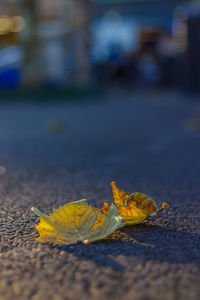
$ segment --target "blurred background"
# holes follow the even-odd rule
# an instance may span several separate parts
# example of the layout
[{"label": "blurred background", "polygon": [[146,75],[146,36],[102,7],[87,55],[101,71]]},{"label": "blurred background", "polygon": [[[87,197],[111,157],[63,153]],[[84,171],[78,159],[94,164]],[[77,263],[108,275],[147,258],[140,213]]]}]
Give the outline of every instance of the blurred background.
[{"label": "blurred background", "polygon": [[0,7],[0,91],[48,88],[61,89],[73,87],[87,88],[96,86],[111,87],[116,86],[127,89],[143,88],[147,86],[160,87],[177,87],[181,89],[195,92],[200,90],[200,0],[193,0],[99,0],[1,0]]}]

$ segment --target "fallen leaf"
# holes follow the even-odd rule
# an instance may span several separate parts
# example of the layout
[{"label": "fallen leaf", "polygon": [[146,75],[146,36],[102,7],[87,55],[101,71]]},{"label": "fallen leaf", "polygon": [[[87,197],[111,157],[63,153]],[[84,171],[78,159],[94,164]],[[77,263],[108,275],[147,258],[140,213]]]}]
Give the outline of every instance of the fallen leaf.
[{"label": "fallen leaf", "polygon": [[[154,200],[148,196],[148,195],[136,192],[134,193],[127,193],[121,190],[117,187],[115,182],[113,181],[111,184],[113,191],[113,193],[114,201],[118,208],[118,210],[123,218],[124,222],[128,225],[133,225],[142,223],[147,219],[155,215],[161,211],[167,208],[167,204],[163,202],[162,208],[158,209],[155,200]],[[109,214],[109,208],[107,203],[105,203],[103,208],[102,211],[104,214]]]},{"label": "fallen leaf", "polygon": [[69,126],[64,122],[63,121],[59,121],[51,120],[52,121],[48,121],[45,125],[45,130],[50,133],[61,134],[67,132]]},{"label": "fallen leaf", "polygon": [[48,216],[48,215],[41,213],[37,208],[31,208],[40,218],[40,224],[36,226],[36,228],[40,235],[38,239],[39,242],[47,242],[55,245],[66,244],[66,245],[75,244],[79,242],[86,244],[99,240],[103,239],[111,234],[116,230],[124,226],[122,219],[119,213],[117,208],[113,205],[109,208],[109,215],[107,216],[102,213],[100,209],[87,205],[86,200],[84,199],[79,201],[73,202],[60,207],[58,210],[54,209],[52,214]]}]

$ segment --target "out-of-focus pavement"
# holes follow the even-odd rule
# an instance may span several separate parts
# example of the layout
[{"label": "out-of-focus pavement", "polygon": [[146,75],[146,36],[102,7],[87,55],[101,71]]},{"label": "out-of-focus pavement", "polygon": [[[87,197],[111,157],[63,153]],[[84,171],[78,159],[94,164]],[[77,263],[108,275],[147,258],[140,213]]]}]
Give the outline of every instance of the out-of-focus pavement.
[{"label": "out-of-focus pavement", "polygon": [[[37,104],[0,102],[0,165],[6,167],[6,173],[0,176],[0,299],[49,299],[89,299],[164,300],[200,300],[200,213],[200,132],[190,132],[185,126],[185,121],[191,118],[200,105],[199,102],[174,92],[147,92],[122,95],[117,92],[106,97],[102,101],[66,103],[43,103]],[[67,247],[54,247],[38,243],[35,225],[40,221],[30,210],[33,205],[45,212],[49,212],[63,204],[86,197],[90,203],[101,207],[104,202],[112,202],[112,194],[109,184],[113,179],[121,188],[131,192],[137,191],[149,194],[153,198],[157,200],[160,206],[163,201],[169,204],[168,210],[145,224],[123,229],[107,239],[88,246],[78,245]],[[51,120],[66,123],[66,127],[59,133],[49,127]]]}]

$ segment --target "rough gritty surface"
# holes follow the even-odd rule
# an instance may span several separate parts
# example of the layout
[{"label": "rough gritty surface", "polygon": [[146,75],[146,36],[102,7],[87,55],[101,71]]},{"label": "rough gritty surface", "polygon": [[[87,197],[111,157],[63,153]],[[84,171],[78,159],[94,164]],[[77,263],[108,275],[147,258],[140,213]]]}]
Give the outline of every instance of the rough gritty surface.
[{"label": "rough gritty surface", "polygon": [[[6,167],[6,173],[0,176],[0,299],[49,299],[76,299],[177,300],[200,300],[200,217],[199,213],[200,209],[200,133],[188,131],[184,122],[192,117],[199,106],[198,102],[175,93],[146,92],[129,95],[114,94],[99,102],[48,104],[11,104],[0,102],[0,165]],[[92,204],[101,207],[105,201],[109,203],[113,200],[109,184],[114,179],[122,189],[132,192],[137,191],[146,193],[158,201],[159,207],[163,201],[169,204],[168,210],[146,224],[123,229],[106,240],[88,246],[82,245],[54,247],[38,243],[35,226],[39,221],[30,209],[33,205],[45,212],[50,212],[61,205],[85,197]],[[57,132],[47,125],[51,120],[65,122],[64,130]]]}]

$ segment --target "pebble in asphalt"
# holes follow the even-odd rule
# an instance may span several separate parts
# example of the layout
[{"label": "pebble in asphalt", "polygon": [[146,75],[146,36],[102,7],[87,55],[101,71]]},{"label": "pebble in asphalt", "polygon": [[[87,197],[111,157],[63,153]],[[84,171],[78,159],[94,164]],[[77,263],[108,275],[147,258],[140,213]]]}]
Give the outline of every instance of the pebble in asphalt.
[{"label": "pebble in asphalt", "polygon": [[[35,300],[40,299],[75,299],[178,300],[200,300],[200,245],[199,241],[200,229],[199,215],[200,187],[200,133],[185,130],[184,123],[199,106],[198,102],[176,93],[146,92],[140,92],[129,95],[111,94],[100,101],[77,103],[42,103],[38,104],[16,103],[0,103],[0,164],[6,171],[0,175],[0,299],[31,299]],[[169,204],[168,210],[145,224],[122,229],[105,240],[87,246],[81,245],[55,247],[38,243],[35,226],[40,220],[30,211],[33,205],[47,213],[65,203],[86,197],[91,204],[100,207],[106,202],[112,203],[112,194],[109,184],[113,179],[122,188],[131,192],[137,191],[149,194],[153,198],[157,200],[160,206],[163,201]],[[51,119],[69,124],[68,131],[58,134],[45,131],[45,123]]]}]

